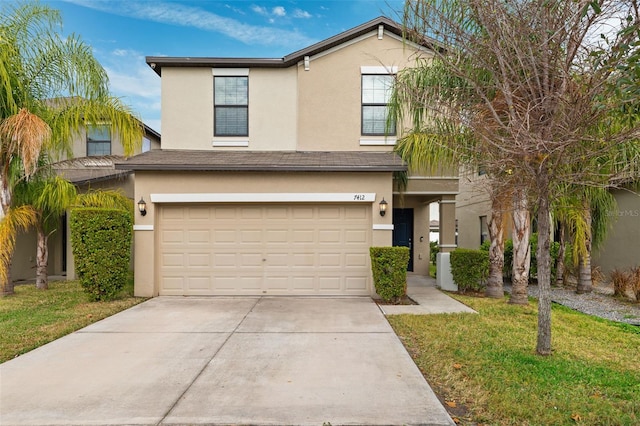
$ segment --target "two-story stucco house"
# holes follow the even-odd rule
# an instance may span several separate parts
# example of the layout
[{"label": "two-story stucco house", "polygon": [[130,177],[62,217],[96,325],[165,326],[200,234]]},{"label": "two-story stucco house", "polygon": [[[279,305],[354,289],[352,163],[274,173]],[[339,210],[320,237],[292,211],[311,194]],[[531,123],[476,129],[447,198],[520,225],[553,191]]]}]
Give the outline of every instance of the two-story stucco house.
[{"label": "two-story stucco house", "polygon": [[281,58],[227,58],[147,57],[147,64],[161,77],[163,138],[161,150],[150,151],[116,164],[116,169],[135,171],[135,198],[146,202],[145,214],[135,215],[135,293],[139,296],[176,295],[374,295],[368,248],[372,246],[411,245],[410,271],[427,275],[429,258],[429,202],[441,200],[441,241],[444,252],[454,247],[456,176],[410,177],[407,187],[401,194],[394,185],[394,174],[406,171],[406,166],[392,150],[402,131],[402,125],[387,126],[388,101],[395,74],[404,67],[411,66],[417,55],[430,57],[430,47],[404,42],[401,28],[391,20],[381,17]]},{"label": "two-story stucco house", "polygon": [[[114,169],[114,162],[124,160],[124,148],[116,136],[112,137],[108,125],[100,124],[82,128],[71,143],[73,157],[67,159],[65,154],[52,166],[56,173],[75,185],[80,193],[100,189],[120,190],[133,200],[134,195],[133,172]],[[49,254],[48,271],[49,275],[66,275],[67,279],[76,279],[69,231],[65,217],[61,219],[59,229],[48,238]],[[31,280],[35,278],[36,258],[36,237],[35,230],[19,235],[12,263],[11,274],[13,280]],[[160,148],[160,134],[145,124],[143,142],[138,153]]]}]

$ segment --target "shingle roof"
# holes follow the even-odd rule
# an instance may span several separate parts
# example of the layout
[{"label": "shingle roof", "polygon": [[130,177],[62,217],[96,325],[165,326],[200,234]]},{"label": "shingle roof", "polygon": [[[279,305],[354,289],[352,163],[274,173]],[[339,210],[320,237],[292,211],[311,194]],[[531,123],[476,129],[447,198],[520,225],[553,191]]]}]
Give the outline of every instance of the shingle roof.
[{"label": "shingle roof", "polygon": [[344,151],[322,152],[280,151],[207,151],[185,150],[152,150],[147,152],[116,163],[114,167],[118,170],[180,170],[203,171],[354,171],[375,172],[404,171],[408,168],[394,152],[364,152]]},{"label": "shingle roof", "polygon": [[75,158],[59,162],[52,165],[53,168],[58,175],[77,185],[106,180],[123,178],[132,172],[128,170],[115,170],[113,162],[125,160],[123,156],[100,156],[98,157],[83,157]]},{"label": "shingle roof", "polygon": [[[376,29],[381,25],[388,31],[399,36],[403,35],[403,27],[391,19],[381,16],[351,29],[280,58],[240,58],[218,57],[172,57],[150,56],[146,57],[147,64],[160,76],[162,67],[210,67],[229,68],[238,67],[285,68],[296,64],[306,56],[312,56],[354,39]],[[425,37],[421,43],[424,47],[441,49],[435,41]]]}]

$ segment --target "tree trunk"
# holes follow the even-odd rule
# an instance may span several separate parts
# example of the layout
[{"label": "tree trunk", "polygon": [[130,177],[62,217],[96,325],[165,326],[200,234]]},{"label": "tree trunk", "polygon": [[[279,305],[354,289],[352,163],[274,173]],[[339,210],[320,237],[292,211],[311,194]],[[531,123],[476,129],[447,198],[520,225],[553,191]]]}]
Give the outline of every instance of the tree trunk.
[{"label": "tree trunk", "polygon": [[528,285],[531,253],[529,239],[530,235],[530,217],[528,207],[527,195],[525,189],[517,189],[514,194],[513,225],[513,233],[512,237],[513,245],[513,264],[512,291],[509,303],[516,304],[528,304]]},{"label": "tree trunk", "polygon": [[556,275],[555,279],[556,285],[561,286],[564,284],[564,279],[565,263],[564,261],[566,248],[565,229],[564,222],[560,221],[559,226],[559,235],[560,239],[559,243],[560,245],[558,255],[556,270]]},{"label": "tree trunk", "polygon": [[[550,281],[551,277],[550,260],[550,232],[549,203],[547,191],[541,191],[538,203],[538,239],[537,260],[538,282],[538,331],[536,352],[541,355],[551,355],[551,302]],[[542,184],[538,186],[545,188]]]},{"label": "tree trunk", "polygon": [[48,236],[40,226],[38,226],[37,233],[37,244],[36,267],[36,288],[40,290],[48,290],[48,276],[47,272],[48,266]]},{"label": "tree trunk", "polygon": [[587,206],[583,210],[586,228],[585,243],[586,255],[580,259],[579,266],[579,277],[576,291],[578,294],[589,293],[592,291],[591,259],[592,241],[591,229],[592,219],[590,206],[586,202]]},{"label": "tree trunk", "polygon": [[491,218],[488,224],[490,240],[489,257],[489,273],[485,295],[491,298],[504,298],[503,281],[504,253],[504,236],[503,213],[502,199],[496,196],[492,200],[492,205]]},{"label": "tree trunk", "polygon": [[[8,182],[2,179],[2,173],[0,170],[0,220],[3,220],[8,212],[11,201],[11,193],[8,187]],[[0,266],[6,269],[6,280],[4,281],[0,280],[0,297],[14,294],[14,284],[10,274],[12,253],[6,263]]]},{"label": "tree trunk", "polygon": [[7,281],[0,283],[0,297],[12,295],[15,293],[15,286],[13,281],[11,277],[11,261],[10,259],[6,267],[7,274],[6,272]]}]

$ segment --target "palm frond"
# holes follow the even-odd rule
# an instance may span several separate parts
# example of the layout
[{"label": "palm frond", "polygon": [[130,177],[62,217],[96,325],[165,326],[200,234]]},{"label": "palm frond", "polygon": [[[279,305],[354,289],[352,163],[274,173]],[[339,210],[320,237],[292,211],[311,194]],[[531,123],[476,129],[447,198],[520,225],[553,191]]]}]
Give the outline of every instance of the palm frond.
[{"label": "palm frond", "polygon": [[29,206],[23,206],[9,209],[5,216],[0,221],[0,282],[6,281],[8,276],[8,267],[14,251],[17,236],[20,231],[24,232],[37,223],[37,216],[35,211]]},{"label": "palm frond", "polygon": [[128,211],[133,216],[134,208],[134,202],[126,196],[121,190],[94,190],[83,194],[79,194],[75,201],[75,205],[83,207],[96,207],[110,209],[116,209]]},{"label": "palm frond", "polygon": [[15,154],[19,155],[22,160],[25,175],[29,177],[35,170],[40,153],[43,146],[48,143],[51,138],[51,129],[48,124],[36,115],[23,108],[19,112],[3,120],[0,124],[0,157],[6,161],[11,155]]}]

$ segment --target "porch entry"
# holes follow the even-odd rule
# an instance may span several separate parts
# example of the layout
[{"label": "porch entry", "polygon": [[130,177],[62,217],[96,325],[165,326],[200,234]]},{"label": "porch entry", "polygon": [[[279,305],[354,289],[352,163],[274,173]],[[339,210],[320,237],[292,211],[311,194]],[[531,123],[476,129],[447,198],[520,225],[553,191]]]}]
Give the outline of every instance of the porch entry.
[{"label": "porch entry", "polygon": [[410,208],[393,208],[393,224],[394,226],[392,240],[392,246],[402,246],[409,247],[410,251],[410,256],[407,270],[411,272],[413,271],[413,248],[414,214],[414,209]]}]

